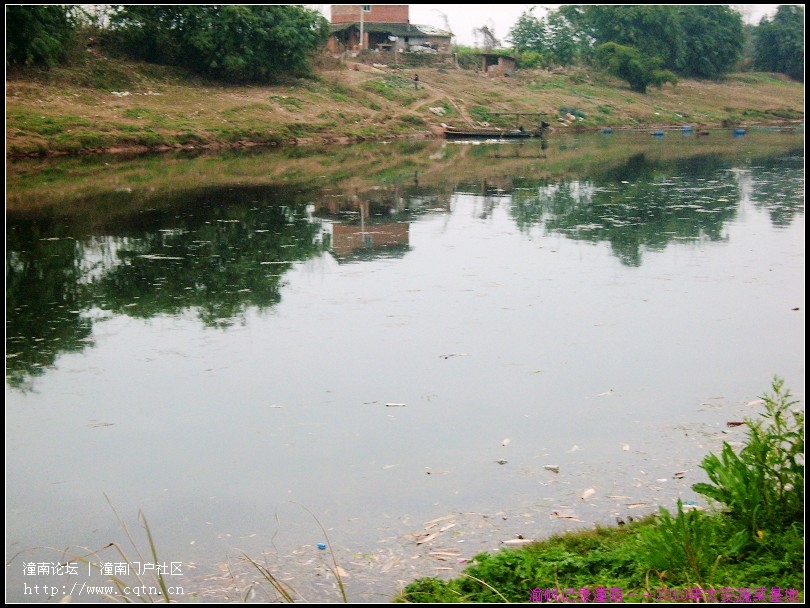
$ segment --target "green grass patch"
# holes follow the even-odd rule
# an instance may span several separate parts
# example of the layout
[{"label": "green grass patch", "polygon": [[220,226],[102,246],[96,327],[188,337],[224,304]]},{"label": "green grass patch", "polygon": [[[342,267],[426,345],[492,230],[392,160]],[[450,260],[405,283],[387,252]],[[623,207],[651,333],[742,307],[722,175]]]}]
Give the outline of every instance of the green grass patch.
[{"label": "green grass patch", "polygon": [[470,110],[470,115],[476,120],[480,122],[490,122],[492,119],[492,115],[488,107],[477,105]]},{"label": "green grass patch", "polygon": [[415,98],[411,92],[416,92],[412,81],[398,74],[384,75],[381,79],[372,80],[362,85],[363,89],[381,96],[390,101],[396,101],[408,104],[413,102]]},{"label": "green grass patch", "polygon": [[341,103],[345,103],[350,101],[350,96],[346,94],[337,92],[330,92],[330,98]]},{"label": "green grass patch", "polygon": [[402,125],[410,127],[423,127],[427,125],[426,121],[422,118],[418,116],[410,115],[406,115],[399,118],[399,121]]},{"label": "green grass patch", "polygon": [[175,138],[176,142],[182,145],[204,144],[207,143],[206,139],[200,135],[189,131],[176,135]]},{"label": "green grass patch", "polygon": [[275,95],[270,97],[270,101],[275,103],[289,111],[301,110],[304,106],[304,102],[300,99],[296,97],[283,95],[284,96]]},{"label": "green grass patch", "polygon": [[765,121],[772,120],[776,121],[783,120],[799,120],[803,118],[803,114],[794,110],[788,109],[780,109],[744,109],[739,111],[739,115],[745,120],[756,121]]},{"label": "green grass patch", "polygon": [[137,134],[135,140],[136,144],[151,147],[162,145],[166,143],[166,141],[162,135],[150,129],[147,129]]},{"label": "green grass patch", "polygon": [[36,113],[23,111],[21,112],[10,113],[7,117],[7,126],[12,127],[23,133],[31,133],[44,136],[52,136],[67,132],[74,128],[92,126],[92,122],[86,119],[76,116],[47,116]]},{"label": "green grass patch", "polygon": [[78,152],[90,150],[97,150],[105,147],[109,142],[108,138],[101,134],[97,133],[62,133],[52,139],[54,149],[70,152]]},{"label": "green grass patch", "polygon": [[167,127],[172,124],[170,118],[162,111],[156,109],[140,107],[134,107],[124,110],[123,117],[129,119],[147,122],[154,127]]}]

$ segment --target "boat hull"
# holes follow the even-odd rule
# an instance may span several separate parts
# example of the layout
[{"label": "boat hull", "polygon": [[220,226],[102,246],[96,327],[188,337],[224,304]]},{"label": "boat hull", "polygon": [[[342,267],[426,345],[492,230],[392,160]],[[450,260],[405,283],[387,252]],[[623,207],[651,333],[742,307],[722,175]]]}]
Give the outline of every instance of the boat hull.
[{"label": "boat hull", "polygon": [[491,130],[467,130],[445,129],[444,133],[445,139],[523,139],[537,137],[543,137],[548,134],[544,131],[527,131],[515,130],[511,131]]}]

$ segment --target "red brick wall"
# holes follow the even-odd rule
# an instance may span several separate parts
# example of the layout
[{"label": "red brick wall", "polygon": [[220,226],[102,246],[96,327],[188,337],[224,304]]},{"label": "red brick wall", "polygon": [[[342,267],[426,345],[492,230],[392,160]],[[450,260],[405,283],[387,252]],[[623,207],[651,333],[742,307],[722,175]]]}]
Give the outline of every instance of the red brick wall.
[{"label": "red brick wall", "polygon": [[[368,12],[363,12],[363,21],[370,23],[409,23],[409,5],[368,5],[372,9]],[[360,18],[361,5],[331,5],[331,24],[359,22]]]},{"label": "red brick wall", "polygon": [[332,249],[335,254],[341,257],[349,257],[353,252],[365,249],[383,249],[387,246],[405,245],[409,244],[409,225],[406,221],[392,224],[376,224],[366,227],[366,231],[362,231],[359,225],[333,224]]}]

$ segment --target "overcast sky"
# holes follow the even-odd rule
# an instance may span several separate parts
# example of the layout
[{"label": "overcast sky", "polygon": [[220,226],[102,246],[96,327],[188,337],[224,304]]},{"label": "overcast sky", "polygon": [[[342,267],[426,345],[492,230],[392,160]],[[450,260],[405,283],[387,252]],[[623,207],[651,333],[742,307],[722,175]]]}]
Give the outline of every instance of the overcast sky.
[{"label": "overcast sky", "polygon": [[[468,46],[483,46],[483,40],[479,34],[477,40],[474,31],[486,25],[504,45],[511,29],[522,14],[533,6],[537,7],[533,14],[538,17],[545,17],[545,7],[555,9],[560,5],[503,4],[410,4],[410,22],[419,25],[430,25],[444,29],[449,27],[454,36],[453,43]],[[741,12],[746,23],[757,24],[764,15],[773,16],[779,5],[729,5]],[[307,5],[319,9],[326,18],[330,19],[330,5]]]}]

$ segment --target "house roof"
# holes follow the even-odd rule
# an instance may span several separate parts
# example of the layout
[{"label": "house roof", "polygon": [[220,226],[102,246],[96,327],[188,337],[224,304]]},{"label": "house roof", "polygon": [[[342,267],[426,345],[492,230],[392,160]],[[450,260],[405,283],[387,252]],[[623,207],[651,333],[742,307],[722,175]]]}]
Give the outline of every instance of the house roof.
[{"label": "house roof", "polygon": [[474,52],[473,55],[481,57],[492,58],[500,58],[502,57],[506,59],[515,60],[515,57],[511,56],[511,55],[500,52],[492,53],[494,52]]},{"label": "house roof", "polygon": [[[364,32],[375,33],[385,33],[396,36],[415,36],[452,37],[452,33],[432,26],[403,23],[363,23]],[[331,24],[331,33],[335,33],[348,30],[353,27],[359,28],[359,22]]]}]

